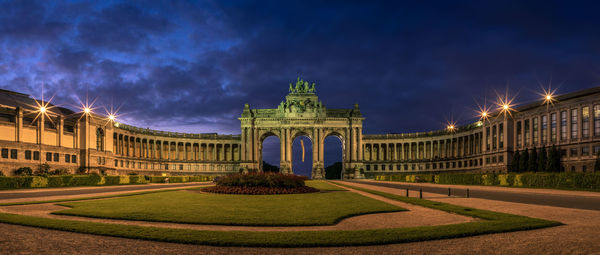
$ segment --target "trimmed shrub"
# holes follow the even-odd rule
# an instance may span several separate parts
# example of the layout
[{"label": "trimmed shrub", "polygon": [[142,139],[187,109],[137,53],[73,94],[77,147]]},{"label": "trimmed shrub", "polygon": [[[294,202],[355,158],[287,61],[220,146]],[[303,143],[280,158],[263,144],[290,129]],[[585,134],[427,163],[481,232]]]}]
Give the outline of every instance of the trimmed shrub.
[{"label": "trimmed shrub", "polygon": [[44,177],[36,176],[32,176],[32,181],[30,185],[31,188],[38,188],[47,187],[48,185],[48,179]]},{"label": "trimmed shrub", "polygon": [[0,177],[0,189],[12,189],[27,188],[31,187],[31,183],[33,182],[33,177],[28,176],[30,177]]},{"label": "trimmed shrub", "polygon": [[144,176],[134,175],[130,175],[129,178],[129,184],[143,184],[148,183],[145,178]]},{"label": "trimmed shrub", "polygon": [[164,183],[166,178],[168,177],[158,176],[151,176],[150,178],[150,182],[153,183]]},{"label": "trimmed shrub", "polygon": [[39,165],[37,170],[33,173],[36,175],[44,176],[48,175],[50,171],[50,167],[48,163],[44,163]]},{"label": "trimmed shrub", "polygon": [[31,176],[33,173],[32,169],[29,167],[23,167],[16,169],[14,172],[15,175],[22,176]]},{"label": "trimmed shrub", "polygon": [[129,184],[130,182],[130,176],[106,176],[105,179],[105,185],[114,185],[125,184]]}]

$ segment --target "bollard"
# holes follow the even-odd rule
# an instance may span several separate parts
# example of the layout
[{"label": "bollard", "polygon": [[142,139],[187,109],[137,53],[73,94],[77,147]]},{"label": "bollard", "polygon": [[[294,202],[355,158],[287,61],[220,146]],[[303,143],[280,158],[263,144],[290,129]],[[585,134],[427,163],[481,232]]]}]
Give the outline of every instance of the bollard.
[{"label": "bollard", "polygon": [[469,190],[467,187],[466,193],[466,197],[469,198],[470,197]]},{"label": "bollard", "polygon": [[448,188],[448,196],[451,196],[451,188]]},{"label": "bollard", "polygon": [[419,191],[419,198],[422,199],[423,197],[422,192],[422,188],[420,188]]},{"label": "bollard", "polygon": [[409,190],[407,187],[406,192],[406,197],[409,197]]}]

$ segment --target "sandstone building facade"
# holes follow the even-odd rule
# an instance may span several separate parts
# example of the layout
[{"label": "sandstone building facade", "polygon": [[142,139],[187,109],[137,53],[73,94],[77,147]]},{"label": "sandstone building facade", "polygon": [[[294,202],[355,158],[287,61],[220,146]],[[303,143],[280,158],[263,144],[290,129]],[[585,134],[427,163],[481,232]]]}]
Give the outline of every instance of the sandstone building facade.
[{"label": "sandstone building facade", "polygon": [[553,104],[544,104],[540,101],[521,106],[506,117],[498,112],[490,113],[488,119],[459,127],[429,132],[397,134],[363,134],[362,126],[364,119],[357,105],[349,109],[329,109],[317,98],[315,86],[299,79],[295,85],[290,84],[289,93],[276,109],[252,109],[246,104],[240,117],[241,135],[223,135],[214,133],[194,134],[168,132],[139,128],[108,120],[106,116],[77,112],[61,107],[50,108],[42,119],[35,117],[40,112],[31,96],[0,89],[0,169],[4,175],[11,175],[16,168],[28,166],[35,170],[40,164],[47,163],[54,169],[62,168],[72,172],[80,168],[112,174],[189,175],[219,175],[262,168],[262,143],[268,136],[277,136],[280,141],[280,166],[282,172],[292,173],[292,143],[296,137],[306,136],[313,142],[313,178],[324,178],[324,139],[330,136],[338,137],[342,143],[343,178],[356,178],[376,173],[453,172],[506,172],[514,151],[557,145],[562,151],[562,166],[565,171],[591,172],[600,146],[600,87],[557,96]]}]

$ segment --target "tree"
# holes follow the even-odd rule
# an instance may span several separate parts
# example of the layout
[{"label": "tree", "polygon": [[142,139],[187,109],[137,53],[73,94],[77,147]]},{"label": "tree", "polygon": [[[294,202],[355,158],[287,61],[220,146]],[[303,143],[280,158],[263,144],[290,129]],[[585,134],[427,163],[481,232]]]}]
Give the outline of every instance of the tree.
[{"label": "tree", "polygon": [[529,154],[529,158],[527,171],[532,172],[536,172],[537,170],[537,151],[536,147],[533,147],[533,148]]},{"label": "tree", "polygon": [[523,151],[519,164],[519,172],[523,172],[528,170],[529,156],[529,152],[527,148]]},{"label": "tree", "polygon": [[594,170],[595,172],[599,172],[600,170],[600,150],[599,150],[596,156],[596,162],[595,160]]},{"label": "tree", "polygon": [[540,150],[537,165],[538,163],[537,170],[540,171],[548,171],[546,167],[547,167],[547,162],[548,156],[545,147],[542,147]]},{"label": "tree", "polygon": [[554,145],[553,145],[550,150],[549,155],[547,162],[547,170],[551,172],[560,172],[561,168],[560,160],[561,154],[558,148]]},{"label": "tree", "polygon": [[520,161],[520,152],[517,150],[513,153],[513,157],[511,161],[510,170],[512,172],[517,172],[519,167]]}]

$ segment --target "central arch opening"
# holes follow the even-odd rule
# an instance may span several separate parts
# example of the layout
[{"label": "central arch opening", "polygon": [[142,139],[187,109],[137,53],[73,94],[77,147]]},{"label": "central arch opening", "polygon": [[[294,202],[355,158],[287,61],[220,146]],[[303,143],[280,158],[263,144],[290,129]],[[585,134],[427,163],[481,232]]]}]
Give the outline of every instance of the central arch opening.
[{"label": "central arch opening", "polygon": [[[312,179],[312,166],[313,158],[312,141],[307,135],[301,135],[294,138],[292,145],[292,170],[294,174],[299,175],[305,176]],[[302,143],[304,148],[304,160],[302,160],[303,154]]]},{"label": "central arch opening", "polygon": [[324,155],[325,177],[327,179],[342,179],[343,162],[343,158],[342,153],[343,149],[342,144],[342,140],[341,136],[333,135],[328,135],[324,140]]},{"label": "central arch opening", "polygon": [[261,170],[264,172],[280,172],[280,141],[278,137],[274,135],[270,135],[263,139],[261,152],[262,158],[260,163],[261,165]]}]

